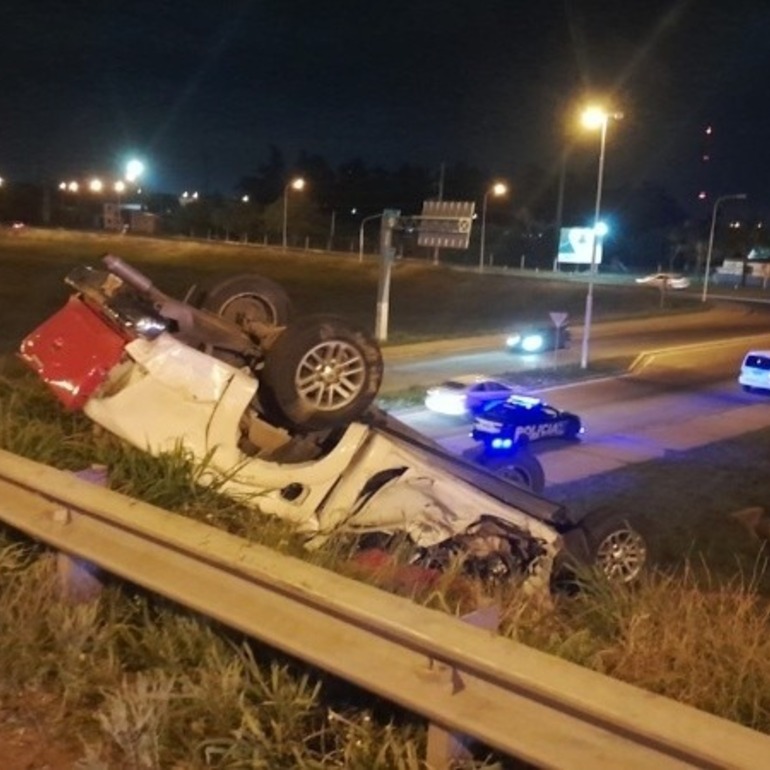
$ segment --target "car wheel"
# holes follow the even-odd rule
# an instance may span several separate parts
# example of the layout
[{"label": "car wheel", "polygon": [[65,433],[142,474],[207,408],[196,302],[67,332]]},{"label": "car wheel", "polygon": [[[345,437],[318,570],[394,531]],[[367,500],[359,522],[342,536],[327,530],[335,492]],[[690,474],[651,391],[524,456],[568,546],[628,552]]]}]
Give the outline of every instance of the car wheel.
[{"label": "car wheel", "polygon": [[256,274],[243,274],[234,276],[203,290],[200,307],[222,317],[248,331],[252,321],[275,326],[285,326],[291,316],[291,303],[284,289],[272,280]]},{"label": "car wheel", "polygon": [[379,346],[368,334],[352,327],[336,316],[308,316],[288,326],[279,336],[267,352],[260,382],[260,402],[269,416],[294,428],[305,430],[316,430],[333,427],[355,420],[368,408],[377,395],[383,375],[383,363]]},{"label": "car wheel", "polygon": [[574,419],[569,421],[566,432],[566,437],[570,440],[578,441],[580,437],[581,428],[582,426],[579,420]]},{"label": "car wheel", "polygon": [[632,583],[639,578],[646,566],[649,558],[649,548],[645,538],[626,518],[612,511],[600,510],[589,513],[580,523],[578,527],[584,537],[579,541],[574,533],[566,533],[565,542],[570,553],[578,562],[597,570],[610,581],[624,583]]},{"label": "car wheel", "polygon": [[477,461],[485,467],[506,480],[539,494],[545,489],[545,474],[542,466],[538,459],[528,451],[520,450],[509,456],[496,456],[482,455]]}]

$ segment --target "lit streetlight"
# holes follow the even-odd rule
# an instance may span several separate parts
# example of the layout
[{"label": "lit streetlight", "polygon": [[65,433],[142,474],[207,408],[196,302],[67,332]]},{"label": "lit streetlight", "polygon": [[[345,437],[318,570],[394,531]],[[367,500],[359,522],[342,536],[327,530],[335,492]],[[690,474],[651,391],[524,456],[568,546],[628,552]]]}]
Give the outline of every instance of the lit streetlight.
[{"label": "lit streetlight", "polygon": [[600,217],[604,171],[607,128],[610,119],[618,120],[623,118],[623,113],[609,113],[600,107],[592,106],[584,110],[581,116],[581,122],[586,129],[600,129],[600,147],[592,241],[591,256],[588,285],[586,300],[581,353],[581,368],[587,368],[593,303],[594,281],[597,265],[597,245],[601,230]]},{"label": "lit streetlight", "polygon": [[496,197],[504,196],[508,191],[508,187],[504,183],[498,182],[486,191],[483,197],[482,208],[481,236],[480,243],[479,270],[483,272],[485,256],[486,228],[487,205],[490,194]]},{"label": "lit streetlight", "polygon": [[97,178],[92,178],[89,183],[89,189],[91,192],[98,193],[103,190],[103,181]]},{"label": "lit streetlight", "polygon": [[125,180],[131,183],[136,183],[145,171],[144,163],[140,160],[136,159],[132,159],[127,162],[125,172]]},{"label": "lit streetlight", "polygon": [[744,193],[721,196],[717,198],[714,203],[707,253],[704,279],[702,293],[702,302],[706,301],[707,297],[713,246],[718,208],[721,203],[728,200],[744,200],[748,197]]},{"label": "lit streetlight", "polygon": [[299,191],[303,189],[305,185],[305,180],[302,178],[296,178],[287,183],[284,188],[283,203],[283,219],[282,242],[283,249],[286,250],[287,246],[287,234],[288,212],[288,202],[289,190],[292,189]]}]

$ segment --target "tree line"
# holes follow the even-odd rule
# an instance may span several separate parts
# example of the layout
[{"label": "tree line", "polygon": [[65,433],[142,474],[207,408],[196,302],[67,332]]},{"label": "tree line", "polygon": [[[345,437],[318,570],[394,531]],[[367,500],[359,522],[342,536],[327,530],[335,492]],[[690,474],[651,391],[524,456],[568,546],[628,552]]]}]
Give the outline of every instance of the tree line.
[{"label": "tree line", "polygon": [[[391,170],[353,159],[333,167],[324,157],[303,151],[290,163],[278,147],[270,147],[266,160],[253,173],[242,176],[230,194],[205,193],[194,199],[153,191],[123,198],[122,207],[138,206],[157,217],[159,230],[165,234],[277,244],[282,241],[285,216],[287,240],[290,246],[347,251],[358,250],[362,233],[367,253],[377,250],[378,229],[375,222],[362,230],[363,219],[375,217],[386,209],[397,209],[406,215],[418,215],[425,199],[475,201],[477,216],[468,250],[445,255],[457,262],[477,263],[480,246],[482,200],[497,178],[466,164],[445,165],[438,169],[406,164]],[[592,225],[596,176],[584,168],[544,169],[532,163],[504,177],[510,192],[501,199],[487,197],[485,250],[487,261],[499,266],[551,269],[556,255],[559,227]],[[605,187],[602,210],[611,227],[604,246],[604,264],[619,269],[697,271],[701,266],[710,222],[689,215],[665,189],[652,182],[643,182],[634,187]],[[103,228],[103,198],[87,194],[72,195],[51,185],[9,183],[0,188],[0,221],[20,221],[34,225],[87,229]],[[730,256],[762,243],[764,231],[747,223],[742,229],[721,231],[717,247]],[[418,247],[413,233],[399,236],[396,247],[406,256],[425,255],[428,249]],[[297,176],[307,181],[304,190],[286,192],[286,185]]]}]

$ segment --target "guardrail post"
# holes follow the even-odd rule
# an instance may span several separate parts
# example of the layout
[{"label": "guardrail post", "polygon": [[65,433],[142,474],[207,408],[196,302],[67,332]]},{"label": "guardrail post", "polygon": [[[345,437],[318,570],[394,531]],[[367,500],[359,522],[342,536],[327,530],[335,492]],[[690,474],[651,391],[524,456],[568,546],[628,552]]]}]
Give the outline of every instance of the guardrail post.
[{"label": "guardrail post", "polygon": [[[469,740],[466,736],[450,732],[431,722],[428,727],[426,757],[426,763],[430,770],[448,770],[458,761],[471,758],[471,753],[468,747]],[[478,609],[461,617],[462,621],[476,627],[491,630],[498,630],[500,619],[500,608],[496,605],[490,605]],[[431,669],[437,669],[447,676],[447,683],[449,687],[449,697],[464,685],[456,669],[447,667],[440,667],[436,661],[430,660]]]},{"label": "guardrail post", "polygon": [[[62,598],[73,603],[83,603],[92,601],[98,597],[103,587],[99,575],[99,568],[95,565],[82,559],[78,559],[61,552],[57,552],[56,557],[58,584],[58,588]],[[101,466],[94,466],[73,474],[79,478],[104,487],[107,487],[107,469]],[[72,514],[67,508],[59,508],[54,514],[55,520],[66,526],[70,523]]]}]

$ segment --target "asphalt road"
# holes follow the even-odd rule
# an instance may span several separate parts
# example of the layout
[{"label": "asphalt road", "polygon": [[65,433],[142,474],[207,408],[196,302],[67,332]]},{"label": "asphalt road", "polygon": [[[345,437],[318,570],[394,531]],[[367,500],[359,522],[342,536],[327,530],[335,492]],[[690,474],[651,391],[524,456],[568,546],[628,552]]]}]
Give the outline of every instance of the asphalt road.
[{"label": "asphalt road", "polygon": [[[386,366],[382,392],[388,393],[416,386],[428,386],[457,375],[476,373],[492,376],[531,369],[580,362],[582,327],[571,325],[573,340],[571,349],[524,355],[508,353],[504,348],[505,330],[499,335],[457,340],[453,339],[395,347],[384,347]],[[632,357],[649,350],[716,340],[733,339],[770,332],[770,307],[763,305],[743,305],[735,303],[723,303],[709,311],[612,322],[592,325],[589,361],[593,362],[603,358]]]},{"label": "asphalt road", "polygon": [[[678,329],[630,329],[627,321],[602,330],[603,351],[627,351],[622,355],[640,355],[634,371],[622,376],[552,388],[540,395],[554,405],[580,414],[587,431],[580,442],[549,440],[530,445],[544,466],[548,484],[564,483],[663,455],[669,450],[684,450],[770,425],[770,396],[743,393],[736,380],[738,367],[746,348],[755,344],[770,347],[770,315],[740,312],[728,308],[708,317],[708,323],[694,326],[692,317],[679,319]],[[400,419],[457,454],[475,446],[469,435],[470,421],[436,415],[416,407],[396,414]],[[485,354],[480,352],[423,359],[410,365],[425,373],[447,372],[447,367],[457,374],[481,371],[477,365]],[[501,374],[493,363],[495,353],[490,353],[490,374]],[[753,336],[760,331],[766,331],[765,338]]]}]

